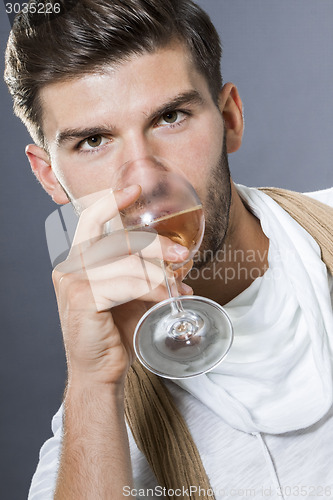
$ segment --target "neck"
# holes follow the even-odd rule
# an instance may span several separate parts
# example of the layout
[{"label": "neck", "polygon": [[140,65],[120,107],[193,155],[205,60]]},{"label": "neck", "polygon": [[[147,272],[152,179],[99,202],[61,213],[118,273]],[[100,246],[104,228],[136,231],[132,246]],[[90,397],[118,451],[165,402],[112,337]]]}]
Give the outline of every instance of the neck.
[{"label": "neck", "polygon": [[244,204],[232,181],[232,193],[228,231],[223,246],[214,259],[197,272],[190,273],[186,281],[193,289],[195,294],[207,297],[222,305],[227,303],[247,288],[257,278],[263,275],[269,266],[267,258],[269,245],[269,241],[263,232],[259,221]]}]

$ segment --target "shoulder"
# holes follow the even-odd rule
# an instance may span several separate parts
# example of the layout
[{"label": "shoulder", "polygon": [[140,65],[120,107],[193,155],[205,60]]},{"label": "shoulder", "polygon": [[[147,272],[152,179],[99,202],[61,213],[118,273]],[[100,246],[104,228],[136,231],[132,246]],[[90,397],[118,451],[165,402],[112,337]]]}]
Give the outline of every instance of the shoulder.
[{"label": "shoulder", "polygon": [[327,189],[316,191],[302,193],[304,194],[323,203],[332,207],[333,207],[333,187]]}]

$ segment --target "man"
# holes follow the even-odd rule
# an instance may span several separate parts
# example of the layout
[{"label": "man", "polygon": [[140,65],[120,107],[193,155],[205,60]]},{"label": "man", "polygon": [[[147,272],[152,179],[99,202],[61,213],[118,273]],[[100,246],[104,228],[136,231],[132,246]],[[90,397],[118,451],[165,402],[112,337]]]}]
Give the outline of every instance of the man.
[{"label": "man", "polygon": [[[333,432],[331,355],[332,313],[332,278],[320,256],[320,250],[310,234],[264,192],[235,185],[230,178],[227,155],[240,148],[243,129],[242,104],[235,85],[221,82],[220,69],[220,43],[209,18],[191,0],[87,0],[61,3],[61,10],[42,19],[30,9],[16,20],[7,49],[6,80],[14,99],[14,109],[27,126],[35,142],[27,147],[27,156],[38,179],[57,204],[72,202],[80,217],[70,256],[54,270],[54,280],[68,363],[68,381],[63,407],[52,422],[55,436],[44,445],[30,492],[30,499],[108,498],[117,499],[125,496],[213,498],[256,497],[282,498],[333,495],[333,471],[330,462],[330,438]],[[209,374],[188,381],[164,382],[130,367],[133,363],[132,336],[136,323],[149,306],[168,297],[160,269],[153,261],[162,254],[169,262],[182,263],[188,256],[188,250],[162,237],[159,245],[149,245],[144,258],[153,287],[148,290],[145,275],[138,271],[140,257],[130,254],[110,237],[103,238],[104,224],[137,199],[141,190],[136,184],[129,190],[112,191],[120,167],[129,160],[161,158],[164,165],[187,178],[197,191],[205,209],[207,227],[199,257],[185,284],[179,284],[190,268],[184,265],[176,277],[183,294],[203,295],[225,305],[234,325],[235,339],[227,360]],[[332,190],[316,196],[333,205]],[[89,275],[88,265],[94,270],[103,264],[103,274]],[[130,430],[125,424],[124,395],[126,377],[126,415]]]}]

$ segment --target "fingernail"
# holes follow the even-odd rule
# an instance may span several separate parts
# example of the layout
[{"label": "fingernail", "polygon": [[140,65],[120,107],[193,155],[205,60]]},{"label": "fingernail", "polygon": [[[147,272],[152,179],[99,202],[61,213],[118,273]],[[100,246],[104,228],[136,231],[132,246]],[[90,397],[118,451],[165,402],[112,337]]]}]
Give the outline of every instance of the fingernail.
[{"label": "fingernail", "polygon": [[133,185],[129,186],[123,189],[123,193],[128,194],[132,194],[137,191],[138,185]]},{"label": "fingernail", "polygon": [[170,252],[175,255],[180,257],[185,258],[188,254],[188,249],[185,247],[177,244],[170,248]]},{"label": "fingernail", "polygon": [[186,294],[192,295],[193,293],[193,289],[189,286],[186,284],[182,282],[180,285],[180,289]]}]

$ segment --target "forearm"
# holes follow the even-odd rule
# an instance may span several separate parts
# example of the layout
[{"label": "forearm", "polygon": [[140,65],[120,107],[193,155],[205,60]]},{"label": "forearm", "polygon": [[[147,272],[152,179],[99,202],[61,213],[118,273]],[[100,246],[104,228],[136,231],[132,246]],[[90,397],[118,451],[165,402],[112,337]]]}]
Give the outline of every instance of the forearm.
[{"label": "forearm", "polygon": [[[146,308],[146,303],[162,301],[168,297],[163,271],[154,261],[160,262],[162,255],[170,262],[182,263],[189,250],[164,237],[160,237],[156,244],[152,245],[150,236],[145,259],[137,254],[142,247],[142,232],[131,238],[131,252],[119,232],[105,236],[105,223],[119,217],[119,211],[131,206],[140,196],[141,188],[134,185],[134,190],[117,190],[97,199],[82,211],[69,254],[65,261],[57,265],[52,274],[58,305],[68,365],[69,383],[64,403],[64,431],[55,500],[123,500],[123,486],[132,486],[132,475],[128,440],[124,416],[124,383],[127,372],[134,358],[133,337],[135,327]],[[146,283],[149,275],[149,287]]]},{"label": "forearm", "polygon": [[86,386],[80,383],[79,385],[72,384],[68,387],[65,399],[64,433],[60,465],[56,490],[54,500],[94,500],[123,499],[123,486],[132,486],[132,475],[128,440],[124,418],[123,399],[121,392],[112,390],[108,385],[98,386]]}]

